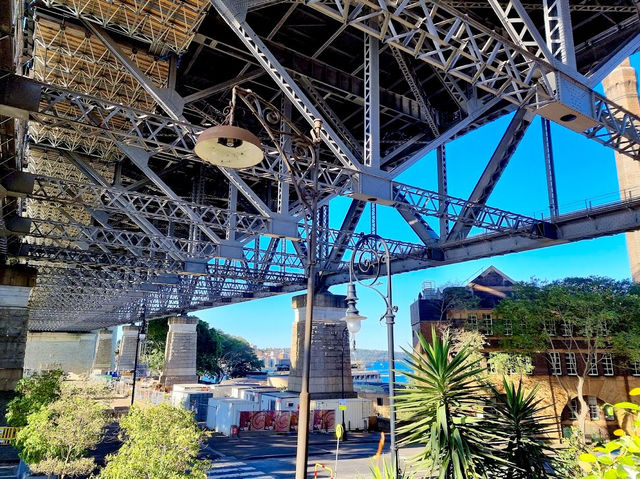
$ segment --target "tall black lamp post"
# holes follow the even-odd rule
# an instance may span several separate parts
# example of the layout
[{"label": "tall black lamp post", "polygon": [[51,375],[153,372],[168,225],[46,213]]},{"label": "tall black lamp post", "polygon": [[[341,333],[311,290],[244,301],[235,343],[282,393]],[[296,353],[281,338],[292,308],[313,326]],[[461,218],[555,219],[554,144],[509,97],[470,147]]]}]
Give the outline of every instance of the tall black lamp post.
[{"label": "tall black lamp post", "polygon": [[[303,350],[303,362],[299,412],[296,467],[296,479],[305,479],[307,475],[309,415],[310,409],[309,383],[311,356],[313,306],[316,287],[316,257],[317,225],[316,221],[318,206],[319,147],[321,142],[322,120],[315,120],[311,133],[311,138],[302,133],[290,119],[282,115],[278,108],[261,98],[253,92],[236,86],[232,92],[232,98],[225,124],[212,127],[201,133],[195,146],[194,151],[202,160],[218,166],[239,169],[255,166],[263,160],[265,152],[258,137],[246,130],[233,125],[236,100],[240,98],[260,124],[269,137],[277,155],[286,168],[298,199],[304,210],[306,222],[307,245],[306,271],[307,281],[307,295]],[[266,151],[267,155],[274,154]]]},{"label": "tall black lamp post", "polygon": [[[373,290],[383,298],[387,309],[380,320],[384,319],[387,327],[389,383],[390,429],[390,442],[391,460],[395,471],[398,472],[398,459],[395,428],[396,418],[394,403],[395,372],[394,337],[393,327],[395,320],[395,314],[397,307],[393,305],[391,272],[390,267],[390,252],[386,241],[376,234],[364,235],[356,244],[350,262],[350,280],[347,293],[347,307],[346,315],[343,319],[347,324],[352,334],[360,330],[361,321],[366,318],[359,314],[356,306],[357,300],[354,280],[358,283]],[[376,288],[379,278],[386,273],[387,279],[387,285],[386,294]]]},{"label": "tall black lamp post", "polygon": [[140,318],[141,320],[139,328],[137,333],[136,348],[134,360],[134,366],[132,378],[133,380],[132,385],[131,402],[131,406],[134,406],[138,363],[140,347],[140,342],[146,340],[146,308],[144,308]]}]

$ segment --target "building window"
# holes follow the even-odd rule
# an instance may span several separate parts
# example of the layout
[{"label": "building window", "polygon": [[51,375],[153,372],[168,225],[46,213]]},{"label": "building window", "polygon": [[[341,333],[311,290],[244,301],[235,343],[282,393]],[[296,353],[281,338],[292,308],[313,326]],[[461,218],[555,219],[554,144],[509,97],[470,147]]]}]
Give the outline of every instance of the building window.
[{"label": "building window", "polygon": [[613,376],[614,374],[614,369],[612,357],[610,353],[605,353],[602,355],[602,359],[603,371],[605,376]]},{"label": "building window", "polygon": [[551,320],[544,322],[544,329],[547,334],[551,336],[556,336],[557,334],[555,321]]},{"label": "building window", "polygon": [[636,361],[631,364],[632,375],[635,376],[640,376],[640,362],[638,361]]},{"label": "building window", "polygon": [[588,396],[588,402],[590,419],[593,421],[596,421],[600,419],[600,410],[597,403],[597,398],[594,396]]},{"label": "building window", "polygon": [[486,335],[491,336],[493,335],[493,320],[491,314],[487,313],[483,313],[482,317],[483,323],[483,331]]},{"label": "building window", "polygon": [[569,420],[573,420],[571,421],[577,420],[578,414],[579,404],[577,398],[573,398],[570,402],[569,407]]},{"label": "building window", "polygon": [[383,398],[379,397],[378,398],[377,396],[376,401],[377,406],[383,406]]},{"label": "building window", "polygon": [[565,321],[563,321],[562,326],[562,336],[567,337],[568,337],[572,336],[573,332],[573,326],[569,323]]},{"label": "building window", "polygon": [[593,353],[594,354],[588,354],[587,359],[587,360],[589,367],[588,374],[591,376],[597,376],[599,375],[597,362],[597,354]]},{"label": "building window", "polygon": [[504,322],[504,335],[507,336],[512,336],[513,334],[513,324],[511,320],[509,319],[505,319]]},{"label": "building window", "polygon": [[548,356],[551,374],[558,376],[562,375],[562,369],[561,364],[560,353],[549,353]]},{"label": "building window", "polygon": [[565,356],[565,361],[567,373],[567,375],[576,376],[577,374],[577,366],[576,357],[575,353],[566,353]]},{"label": "building window", "polygon": [[475,314],[470,314],[468,315],[467,324],[469,329],[473,330],[477,330],[478,328],[478,324],[477,315]]}]

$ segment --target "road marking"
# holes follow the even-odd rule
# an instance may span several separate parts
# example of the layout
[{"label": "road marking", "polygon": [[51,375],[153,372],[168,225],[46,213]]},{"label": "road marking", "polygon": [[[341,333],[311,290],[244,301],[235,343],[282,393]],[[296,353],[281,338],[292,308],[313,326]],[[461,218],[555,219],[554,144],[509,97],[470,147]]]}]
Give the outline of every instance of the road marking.
[{"label": "road marking", "polygon": [[236,458],[228,456],[223,460],[217,460],[211,464],[211,469],[208,473],[208,478],[213,479],[232,479],[236,478],[241,479],[247,478],[256,479],[274,479],[274,477],[252,467],[243,462],[238,461]]}]

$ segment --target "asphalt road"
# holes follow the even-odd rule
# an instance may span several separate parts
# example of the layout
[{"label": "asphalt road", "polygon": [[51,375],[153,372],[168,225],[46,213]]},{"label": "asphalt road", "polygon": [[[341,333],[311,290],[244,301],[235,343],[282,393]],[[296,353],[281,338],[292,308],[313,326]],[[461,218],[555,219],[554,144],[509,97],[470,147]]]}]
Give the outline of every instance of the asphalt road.
[{"label": "asphalt road", "polygon": [[[210,439],[206,449],[215,466],[208,477],[223,479],[290,479],[294,477],[295,470],[296,440],[295,434],[281,435],[270,433],[254,433],[246,432],[240,434],[240,438],[229,438],[222,436],[215,436]],[[340,443],[336,478],[345,479],[365,479],[372,478],[369,469],[378,446],[379,433],[350,433],[348,440]],[[312,433],[310,437],[309,450],[309,477],[313,477],[313,465],[318,464],[335,469],[336,439],[330,434]],[[401,449],[400,456],[402,463],[418,452],[419,448]],[[330,477],[328,471],[319,469],[317,478]],[[388,461],[388,442],[382,452]]]}]

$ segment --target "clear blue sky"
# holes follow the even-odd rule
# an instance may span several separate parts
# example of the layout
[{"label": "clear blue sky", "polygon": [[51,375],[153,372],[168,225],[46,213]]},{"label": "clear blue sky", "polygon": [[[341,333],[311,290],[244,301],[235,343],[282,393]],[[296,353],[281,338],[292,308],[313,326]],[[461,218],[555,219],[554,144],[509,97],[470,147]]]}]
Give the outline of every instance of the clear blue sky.
[{"label": "clear blue sky", "polygon": [[[407,347],[411,340],[409,306],[416,298],[424,280],[430,280],[441,286],[448,283],[462,283],[492,264],[517,281],[531,278],[552,279],[574,276],[601,275],[621,279],[630,277],[624,234],[598,239],[397,275],[393,279],[394,301],[398,308],[395,331],[397,346]],[[552,129],[559,201],[561,213],[584,208],[584,199],[594,199],[593,203],[613,201],[617,198],[617,181],[613,152],[586,138],[554,124]],[[540,122],[536,117],[489,200],[488,205],[527,215],[548,215],[548,207]],[[231,334],[241,336],[259,347],[290,347],[292,325],[291,294],[274,297],[202,311],[196,314],[213,326]],[[510,120],[509,116],[499,120],[447,145],[449,195],[467,198]],[[386,349],[386,330],[378,319],[384,311],[383,299],[361,287],[358,291],[360,312],[368,317],[357,336],[357,345],[361,348]],[[415,235],[397,213],[390,208],[378,207],[378,232],[382,236],[419,243]],[[436,189],[435,154],[430,154],[399,177],[398,181],[429,189]],[[331,227],[339,227],[348,199],[338,198],[331,203]],[[368,209],[363,216],[359,230],[369,232]],[[631,58],[633,66],[640,71],[640,53]],[[331,288],[334,293],[345,294],[346,285]]]}]

